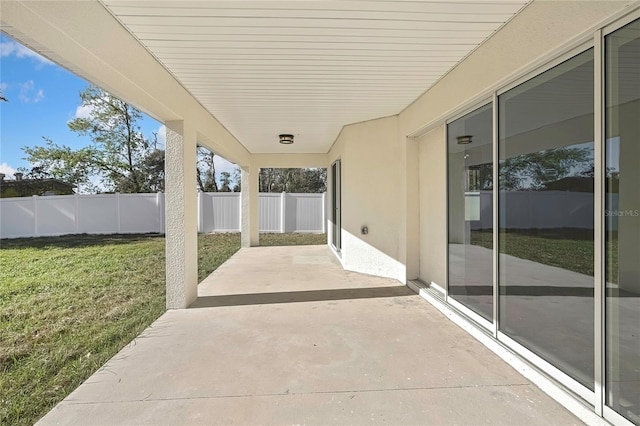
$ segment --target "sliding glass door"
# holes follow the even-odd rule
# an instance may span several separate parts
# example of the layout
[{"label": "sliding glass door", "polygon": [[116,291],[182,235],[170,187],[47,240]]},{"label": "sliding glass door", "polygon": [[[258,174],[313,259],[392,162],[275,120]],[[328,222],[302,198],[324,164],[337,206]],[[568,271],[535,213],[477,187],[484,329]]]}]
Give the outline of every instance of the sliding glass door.
[{"label": "sliding glass door", "polygon": [[494,95],[494,101],[447,122],[447,255],[447,299],[452,306],[485,327],[491,327],[497,338],[592,404],[607,418],[623,424],[625,419],[640,425],[640,19],[625,18],[624,23],[604,29],[594,37],[601,37],[594,48],[586,47],[574,56]]},{"label": "sliding glass door", "polygon": [[605,329],[606,341],[606,403],[620,414],[633,422],[640,423],[640,19],[606,36],[605,41],[605,70],[606,200],[605,206],[606,258]]},{"label": "sliding glass door", "polygon": [[505,334],[588,388],[594,390],[594,102],[594,67],[593,50],[588,50],[506,92],[499,96],[499,253],[499,328]]},{"label": "sliding glass door", "polygon": [[491,323],[493,315],[493,186],[492,134],[492,105],[488,104],[452,122],[447,125],[448,175],[448,295]]}]

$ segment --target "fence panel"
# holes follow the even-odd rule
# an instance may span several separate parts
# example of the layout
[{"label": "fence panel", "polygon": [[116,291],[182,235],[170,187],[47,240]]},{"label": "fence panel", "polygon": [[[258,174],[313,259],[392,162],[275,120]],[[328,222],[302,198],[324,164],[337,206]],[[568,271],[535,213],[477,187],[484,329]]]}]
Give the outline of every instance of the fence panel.
[{"label": "fence panel", "polygon": [[118,194],[119,219],[120,221],[119,233],[159,233],[164,232],[164,224],[162,220],[161,206],[158,194]]},{"label": "fence panel", "polygon": [[76,233],[76,219],[75,196],[71,195],[66,196],[46,197],[33,197],[36,202],[36,219],[37,225],[35,231],[37,235],[46,236],[69,234]]},{"label": "fence panel", "polygon": [[97,195],[78,195],[78,233],[104,234],[109,234],[118,233],[118,215],[117,194],[101,194]]},{"label": "fence panel", "polygon": [[34,206],[34,199],[30,197],[24,197],[22,198],[14,198],[0,199],[1,204],[0,213],[0,237],[5,238],[29,237],[34,235],[35,229],[35,222],[36,214]]},{"label": "fence panel", "polygon": [[[30,237],[79,233],[100,234],[123,233],[164,233],[164,194],[106,194],[32,197],[0,199],[0,238]],[[324,232],[324,194],[298,194],[260,193],[259,198],[259,231],[264,232]],[[241,193],[199,193],[199,232],[239,232],[241,225]]]},{"label": "fence panel", "polygon": [[261,193],[259,196],[259,228],[260,232],[282,232],[282,199],[283,195],[279,193]]},{"label": "fence panel", "polygon": [[[509,206],[505,213],[500,216],[500,227],[507,223],[511,229],[548,229],[569,227],[573,228],[594,229],[594,193],[559,191],[515,191],[500,194],[500,201],[504,206],[505,199]],[[471,229],[492,228],[491,215],[478,213],[482,221],[471,221]],[[491,209],[491,191],[481,191],[479,207],[482,211]],[[612,194],[610,198],[613,205],[617,205],[617,194]],[[466,200],[468,204],[475,193],[467,195]]]},{"label": "fence panel", "polygon": [[285,232],[323,232],[324,211],[323,194],[286,194],[286,223]]},{"label": "fence panel", "polygon": [[240,199],[240,193],[200,193],[200,232],[240,232],[240,216],[241,212]]}]

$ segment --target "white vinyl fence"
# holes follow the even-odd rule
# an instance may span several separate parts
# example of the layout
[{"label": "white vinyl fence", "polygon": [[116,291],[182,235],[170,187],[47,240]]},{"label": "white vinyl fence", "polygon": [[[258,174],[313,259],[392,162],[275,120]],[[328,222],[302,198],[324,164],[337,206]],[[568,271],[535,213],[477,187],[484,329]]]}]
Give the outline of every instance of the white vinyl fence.
[{"label": "white vinyl fence", "polygon": [[[0,199],[0,238],[47,236],[81,233],[97,234],[128,233],[164,233],[164,193],[152,194],[107,194],[91,195],[39,196]],[[325,233],[325,194],[283,194],[261,193],[259,199],[260,232],[290,232]],[[198,232],[239,232],[241,211],[240,193],[198,193]]]},{"label": "white vinyl fence", "polygon": [[[532,229],[571,228],[594,229],[594,194],[583,192],[557,191],[514,191],[500,194],[500,202],[503,206],[506,201],[510,207],[500,214],[500,226],[504,227],[506,223],[510,229]],[[470,222],[470,229],[487,229],[492,227],[492,191],[465,192],[465,219]],[[606,213],[609,229],[618,230],[618,218],[613,214]],[[618,194],[610,194],[608,204],[614,213],[618,211]]]}]

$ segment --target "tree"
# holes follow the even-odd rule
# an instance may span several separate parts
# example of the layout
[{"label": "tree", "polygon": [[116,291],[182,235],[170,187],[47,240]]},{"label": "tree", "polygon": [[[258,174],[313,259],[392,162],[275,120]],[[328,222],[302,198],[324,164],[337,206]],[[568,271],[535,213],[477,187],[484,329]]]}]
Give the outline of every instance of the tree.
[{"label": "tree", "polygon": [[78,117],[68,123],[69,128],[80,135],[89,136],[93,145],[75,150],[65,145],[58,145],[46,138],[46,145],[23,149],[27,155],[26,160],[46,171],[54,177],[91,188],[91,176],[99,176],[106,189],[121,192],[153,192],[164,189],[164,151],[157,148],[157,138],[152,142],[145,137],[136,123],[142,118],[142,113],[130,105],[95,86],[89,86],[80,93],[83,108],[89,111],[87,117]]},{"label": "tree", "polygon": [[221,181],[220,192],[231,192],[231,184],[232,184],[231,180],[231,176],[230,172],[221,172]]},{"label": "tree", "polygon": [[[35,166],[30,170],[37,169],[40,173],[66,182],[76,184],[79,188],[81,184],[87,192],[95,191],[95,187],[90,181],[91,174],[93,169],[91,159],[94,155],[94,147],[87,147],[76,150],[66,146],[60,146],[44,136],[45,146],[28,147],[24,147],[23,150],[27,155],[26,159]],[[30,175],[29,170],[24,170],[25,174]]]},{"label": "tree", "polygon": [[499,173],[499,182],[501,190],[507,190],[511,191],[524,189],[537,190],[543,189],[546,182],[560,179],[569,176],[574,170],[578,173],[591,163],[593,157],[590,148],[574,148],[562,147],[513,157],[500,162]]},{"label": "tree", "polygon": [[205,192],[219,192],[216,176],[215,161],[214,163],[215,154],[204,147],[198,146],[197,151],[197,162],[196,166],[197,170],[197,181],[200,191]]},{"label": "tree", "polygon": [[242,182],[241,175],[241,171],[239,167],[236,167],[233,172],[233,176],[232,177],[234,184],[233,188],[233,192],[241,192],[241,180]]},{"label": "tree", "polygon": [[259,181],[259,186],[260,192],[279,192],[302,193],[321,193],[326,191],[326,169],[310,168],[305,169],[293,168],[284,169],[272,168],[264,168],[260,170]]}]

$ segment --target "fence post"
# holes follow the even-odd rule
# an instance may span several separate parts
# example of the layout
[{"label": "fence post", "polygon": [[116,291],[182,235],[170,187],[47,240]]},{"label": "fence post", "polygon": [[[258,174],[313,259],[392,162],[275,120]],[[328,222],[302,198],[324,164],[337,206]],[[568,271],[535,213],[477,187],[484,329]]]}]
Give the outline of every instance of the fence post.
[{"label": "fence post", "polygon": [[120,202],[120,193],[115,193],[116,199],[116,204],[117,232],[119,235],[121,232],[121,221]]},{"label": "fence post", "polygon": [[326,229],[327,223],[326,225],[327,220],[326,215],[326,200],[327,192],[322,193],[322,211],[321,215],[322,219],[322,232],[323,234],[327,232]]},{"label": "fence post", "polygon": [[283,191],[281,194],[281,214],[280,233],[285,233],[286,229],[286,220],[285,216],[286,208],[286,192]]},{"label": "fence post", "polygon": [[75,233],[79,233],[79,194],[75,192],[74,197],[75,204],[74,211],[74,225]]},{"label": "fence post", "polygon": [[198,190],[197,195],[197,223],[198,231],[199,233],[203,232],[203,207],[202,192]]},{"label": "fence post", "polygon": [[156,200],[157,216],[158,230],[159,234],[164,232],[163,213],[163,209],[161,197],[162,197],[162,194],[159,190],[156,194]]},{"label": "fence post", "polygon": [[32,197],[33,201],[34,222],[34,237],[38,237],[38,217],[37,200],[38,196],[37,195],[33,195]]}]

